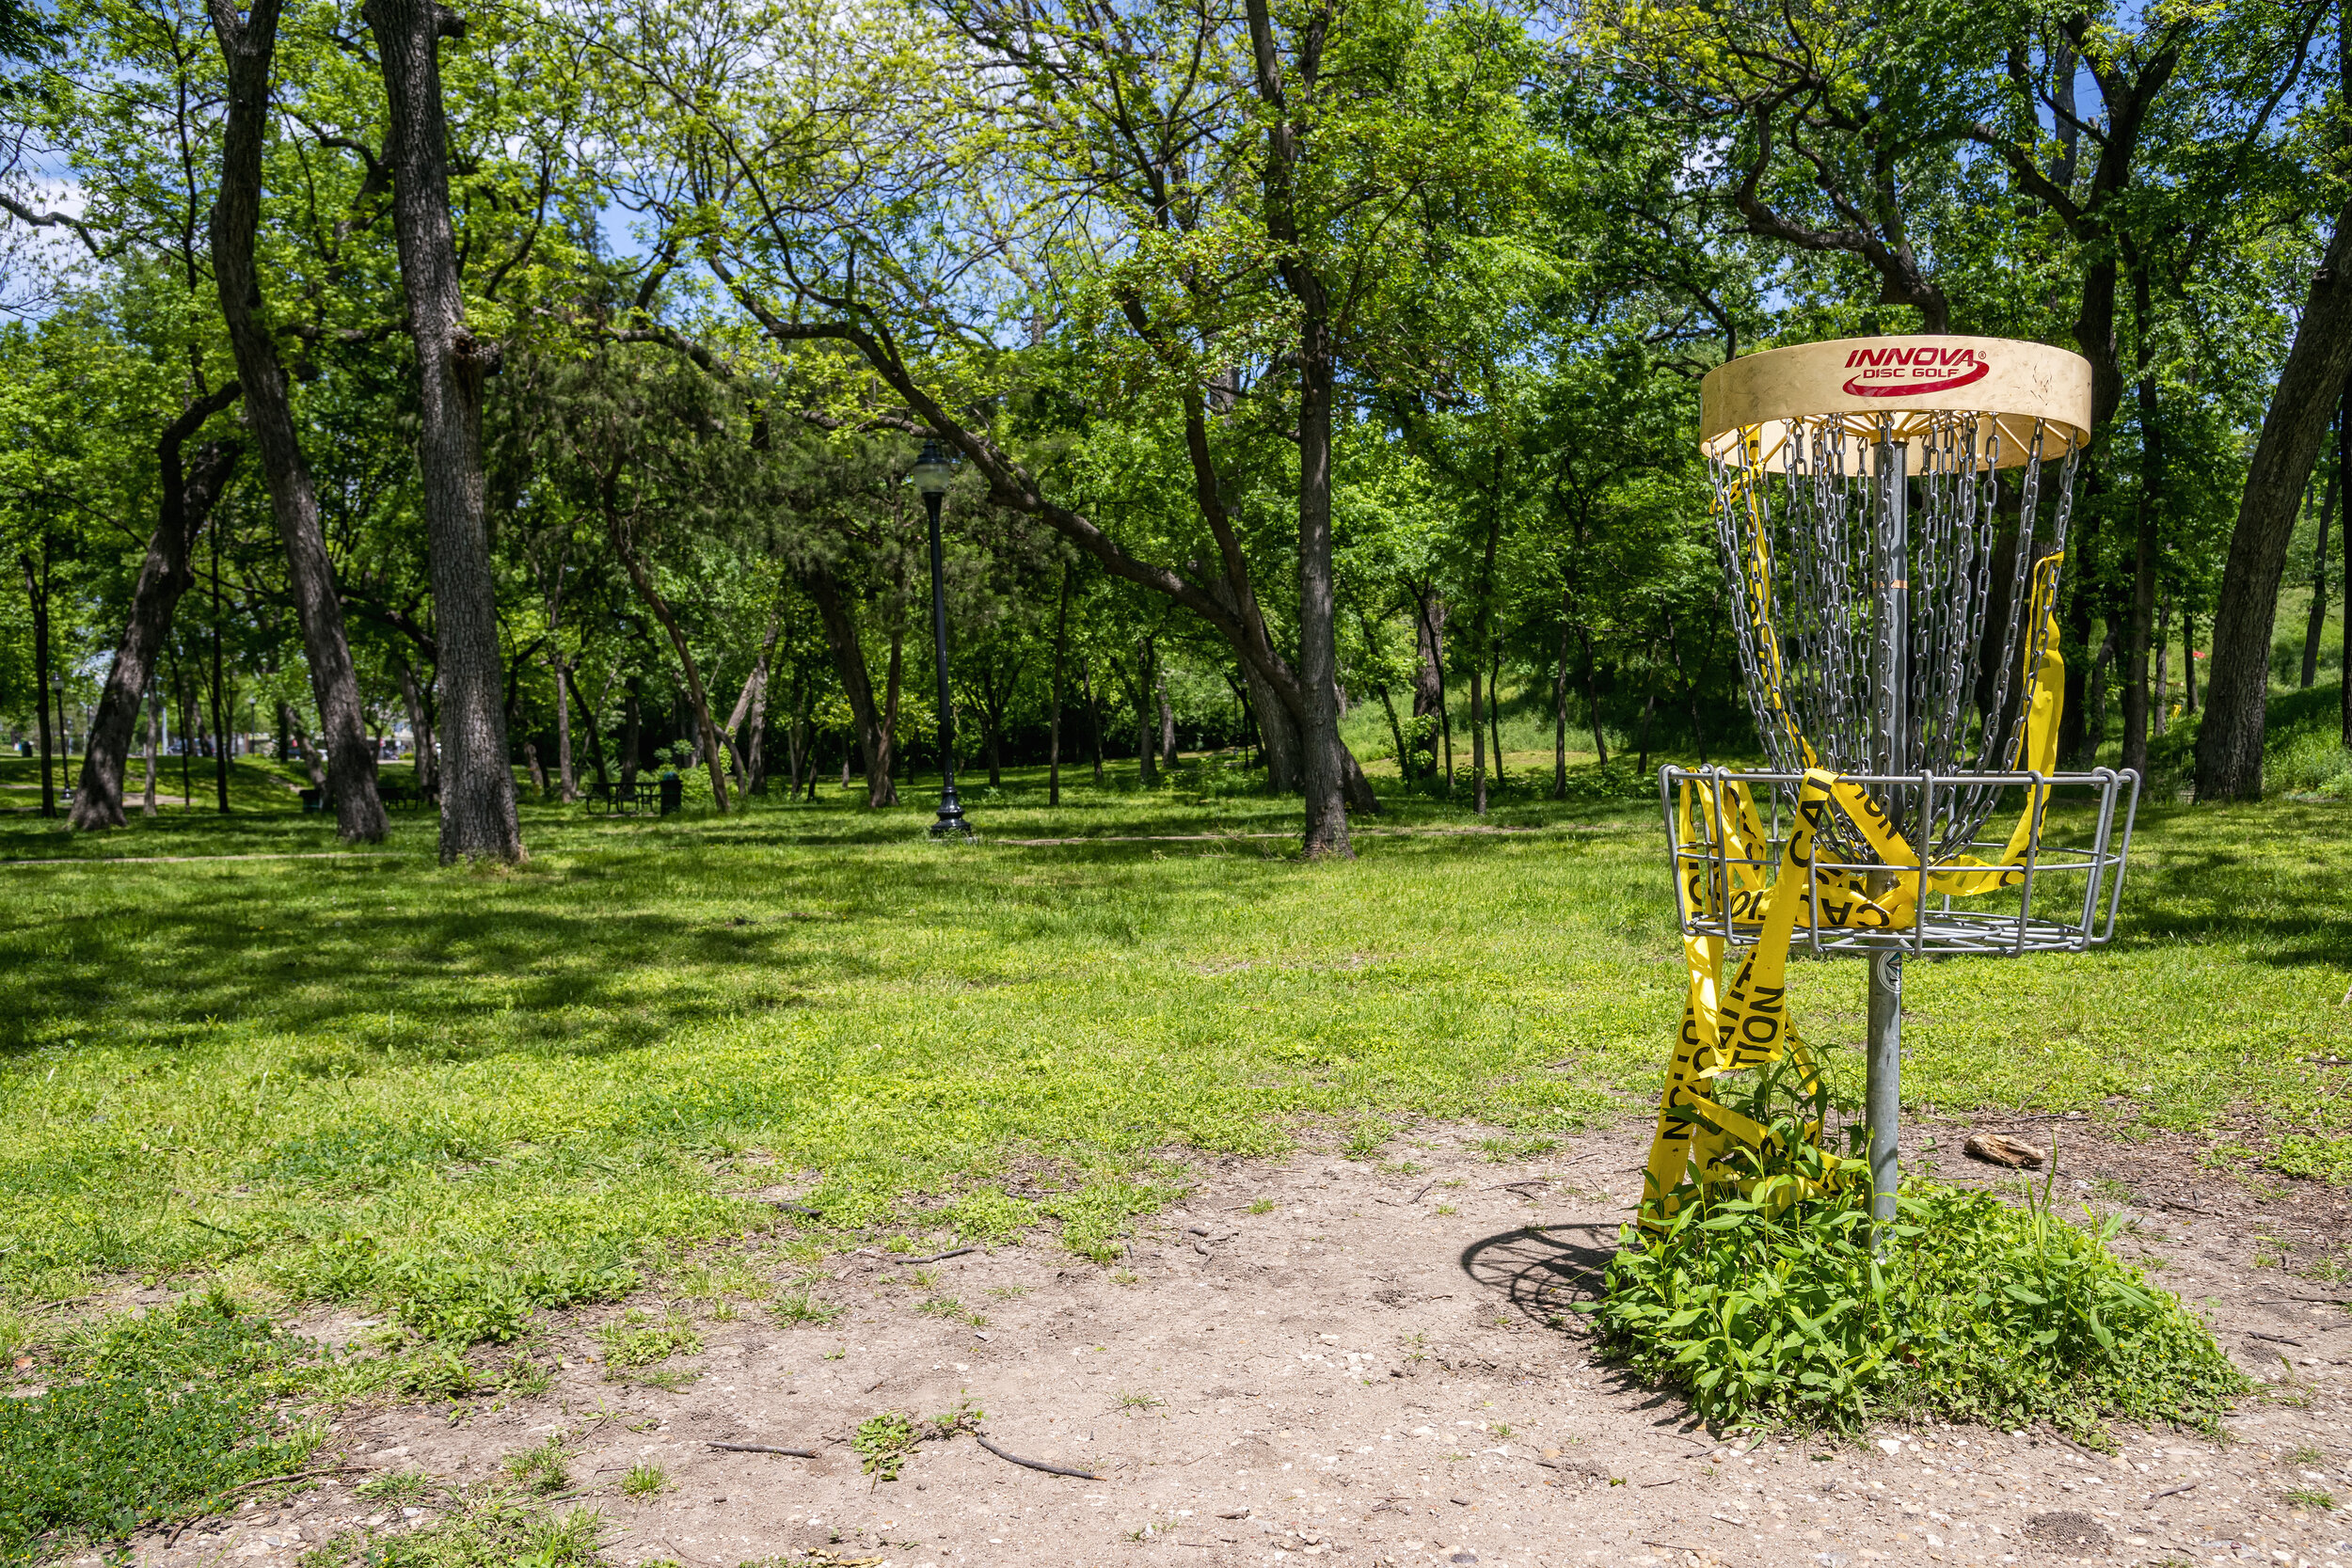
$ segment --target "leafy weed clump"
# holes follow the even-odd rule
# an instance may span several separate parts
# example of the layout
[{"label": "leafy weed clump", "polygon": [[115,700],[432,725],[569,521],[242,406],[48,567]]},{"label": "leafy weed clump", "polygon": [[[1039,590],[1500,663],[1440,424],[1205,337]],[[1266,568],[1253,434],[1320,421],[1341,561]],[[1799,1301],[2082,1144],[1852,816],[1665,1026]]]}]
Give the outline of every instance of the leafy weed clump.
[{"label": "leafy weed clump", "polygon": [[272,1407],[298,1377],[299,1342],[217,1293],[103,1326],[67,1349],[45,1394],[0,1402],[0,1563],[35,1561],[66,1542],[119,1540],[147,1523],[201,1508],[246,1481],[298,1469],[317,1435],[286,1428]]},{"label": "leafy weed clump", "polygon": [[2171,1420],[2209,1427],[2248,1385],[2198,1318],[2108,1250],[2121,1220],[2079,1227],[2054,1213],[2045,1190],[2014,1207],[1991,1195],[1915,1182],[1906,1185],[1880,1252],[1872,1253],[1867,1183],[1787,1205],[1694,1190],[1661,1234],[1626,1233],[1595,1314],[1606,1350],[1645,1378],[1681,1391],[1709,1423],[1767,1420],[1853,1431],[1877,1417],[1926,1413],[2014,1429],[2040,1418],[2084,1437],[2097,1435],[2101,1419]]},{"label": "leafy weed clump", "polygon": [[541,1512],[509,1493],[493,1489],[468,1496],[448,1516],[421,1527],[392,1530],[363,1529],[341,1533],[301,1558],[303,1568],[597,1568],[606,1561],[600,1546],[604,1523],[592,1509],[575,1509],[559,1517]]},{"label": "leafy weed clump", "polygon": [[701,1335],[683,1315],[673,1312],[658,1323],[640,1309],[630,1308],[620,1322],[599,1330],[608,1367],[612,1370],[652,1366],[675,1354],[697,1354],[705,1348]]}]

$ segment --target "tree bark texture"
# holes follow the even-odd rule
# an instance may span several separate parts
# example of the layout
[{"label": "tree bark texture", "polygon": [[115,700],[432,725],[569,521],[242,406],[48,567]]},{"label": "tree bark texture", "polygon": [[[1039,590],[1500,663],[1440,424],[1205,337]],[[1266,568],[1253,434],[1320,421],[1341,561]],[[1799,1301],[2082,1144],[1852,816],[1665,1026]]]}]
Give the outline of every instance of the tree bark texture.
[{"label": "tree bark texture", "polygon": [[898,804],[892,768],[894,758],[891,727],[877,709],[871,681],[855,621],[839,583],[826,563],[814,562],[800,573],[801,581],[817,608],[856,726],[858,741],[866,758],[868,806],[877,808]]},{"label": "tree bark texture", "polygon": [[217,291],[245,396],[246,417],[271,496],[329,765],[327,787],[344,842],[381,842],[389,827],[377,789],[377,753],[367,729],[332,564],[325,541],[314,482],[299,445],[279,356],[259,314],[262,299],[255,256],[270,87],[280,0],[257,0],[241,23],[233,0],[210,0],[212,21],[228,70],[228,106],[223,134],[223,160],[209,237]]},{"label": "tree bark texture", "polygon": [[420,374],[419,458],[438,641],[441,727],[440,854],[445,862],[479,857],[518,862],[525,859],[502,705],[500,639],[484,507],[481,413],[484,379],[496,367],[497,348],[475,338],[468,326],[448,193],[447,132],[437,51],[441,37],[463,37],[464,20],[432,0],[367,0],[362,11],[375,38],[388,99],[387,161],[394,171],[394,233]]},{"label": "tree bark texture", "polygon": [[2196,791],[2198,800],[2260,800],[2263,786],[2263,753],[2272,633],[2286,552],[2299,501],[2352,364],[2352,202],[2337,215],[2334,231],[2312,282],[2292,348],[2269,404],[2249,467],[2214,615],[2206,711],[2198,737]]},{"label": "tree bark texture", "polygon": [[[2316,683],[2317,664],[2328,605],[2328,569],[2329,538],[2339,499],[2343,471],[2340,465],[2331,468],[2319,512],[2312,558],[2312,591],[2304,641],[2299,684],[2300,689],[2310,689]],[[2343,404],[2339,402],[2338,421],[2343,419]]]},{"label": "tree bark texture", "polygon": [[125,768],[140,705],[151,683],[179,601],[195,580],[190,559],[197,536],[239,459],[242,448],[234,441],[213,442],[199,450],[192,467],[183,461],[183,446],[209,419],[237,398],[239,388],[234,383],[190,404],[164,432],[158,443],[159,515],[134,591],[125,628],[93,718],[69,822],[74,832],[126,826],[122,797]]}]

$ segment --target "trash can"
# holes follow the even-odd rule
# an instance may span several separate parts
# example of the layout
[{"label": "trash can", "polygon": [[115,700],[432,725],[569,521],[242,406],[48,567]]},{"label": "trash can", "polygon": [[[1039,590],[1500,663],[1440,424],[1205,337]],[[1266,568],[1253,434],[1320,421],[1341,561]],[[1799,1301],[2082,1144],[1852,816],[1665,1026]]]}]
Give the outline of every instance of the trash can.
[{"label": "trash can", "polygon": [[660,797],[660,815],[665,816],[676,814],[681,810],[683,784],[682,779],[674,775],[665,775],[659,780]]}]

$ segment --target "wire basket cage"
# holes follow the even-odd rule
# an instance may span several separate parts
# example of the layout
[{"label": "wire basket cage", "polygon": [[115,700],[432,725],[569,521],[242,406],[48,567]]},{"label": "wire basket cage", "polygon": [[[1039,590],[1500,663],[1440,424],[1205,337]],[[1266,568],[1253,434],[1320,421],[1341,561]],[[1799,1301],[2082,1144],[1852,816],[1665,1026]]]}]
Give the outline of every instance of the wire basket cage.
[{"label": "wire basket cage", "polygon": [[[2028,766],[2032,673],[2043,666],[2063,561],[2078,446],[2045,421],[2000,420],[1967,411],[1894,411],[1793,418],[1709,452],[1716,504],[1714,514],[1735,615],[1736,647],[1759,736],[1774,769],[1795,773],[1818,766],[1844,775],[1982,774],[1984,782],[1931,793],[1935,813],[1922,821],[1906,810],[1897,815],[1912,843],[1950,853],[1973,837],[1992,813],[2003,786],[1991,781]],[[1924,798],[1886,793],[1881,803],[1894,816]],[[1832,831],[1844,853],[1871,858],[1868,845]]]},{"label": "wire basket cage", "polygon": [[1835,812],[1817,814],[1818,847],[1792,862],[1788,850],[1798,822],[1791,803],[1807,777],[1804,773],[1668,767],[1661,771],[1661,803],[1674,861],[1677,919],[1683,933],[1745,947],[1763,940],[1780,877],[1800,876],[1789,944],[1815,953],[1892,953],[1914,956],[2002,955],[2086,950],[2113,939],[2139,786],[2135,772],[2104,768],[2077,773],[1855,774],[1842,779],[1902,812],[1947,820],[1963,792],[1980,792],[1996,804],[2010,794],[2021,814],[2008,838],[1950,845],[1924,869],[1851,854],[1839,843],[1868,843],[1851,821],[1842,836],[1826,831]]}]

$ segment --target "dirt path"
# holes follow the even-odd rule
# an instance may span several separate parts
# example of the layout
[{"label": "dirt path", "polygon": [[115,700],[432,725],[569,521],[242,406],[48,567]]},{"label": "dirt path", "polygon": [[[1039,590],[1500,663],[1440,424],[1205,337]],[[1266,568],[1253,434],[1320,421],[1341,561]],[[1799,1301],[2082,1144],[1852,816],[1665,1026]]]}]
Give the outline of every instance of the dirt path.
[{"label": "dirt path", "polygon": [[[1277,1164],[1226,1164],[1139,1238],[1123,1284],[1043,1240],[933,1263],[928,1286],[874,1257],[836,1259],[818,1293],[849,1308],[832,1326],[779,1328],[761,1313],[705,1325],[698,1381],[673,1393],[603,1379],[589,1331],[614,1311],[565,1322],[555,1340],[566,1363],[549,1395],[497,1410],[393,1406],[342,1421],[333,1441],[364,1465],[481,1481],[509,1454],[561,1432],[578,1442],[569,1473],[610,1524],[612,1561],[713,1565],[861,1562],[896,1568],[1128,1564],[1225,1568],[1291,1562],[1535,1568],[1679,1564],[2344,1562],[2352,1560],[2352,1520],[2290,1499],[2297,1489],[2352,1498],[2347,1294],[2279,1266],[2345,1240],[2342,1195],[2309,1183],[2275,1190],[2200,1168],[2185,1146],[2062,1144],[2060,1183],[2132,1201],[2141,1228],[2127,1243],[2171,1291],[2213,1308],[2224,1343],[2265,1387],[2241,1405],[2227,1447],[2178,1433],[2120,1430],[2121,1457],[2092,1455],[2053,1436],[1937,1427],[1873,1432],[1868,1445],[1720,1443],[1680,1408],[1595,1362],[1576,1314],[1638,1190],[1643,1131],[1589,1134],[1533,1161],[1490,1162],[1477,1129],[1428,1128],[1391,1146],[1417,1173],[1307,1152]],[[285,1562],[371,1513],[338,1485],[141,1552],[145,1563]],[[965,1438],[918,1448],[897,1483],[871,1483],[846,1445],[856,1423],[887,1407],[929,1416],[968,1398],[985,1409],[990,1438],[1013,1452],[1099,1474],[1097,1482],[1017,1469]],[[642,1503],[619,1496],[621,1475],[640,1462],[660,1465],[673,1487]],[[712,1441],[812,1448],[816,1461],[713,1450]],[[941,1314],[943,1297],[988,1320],[983,1327]]]}]

